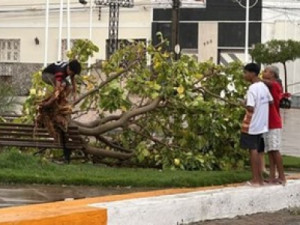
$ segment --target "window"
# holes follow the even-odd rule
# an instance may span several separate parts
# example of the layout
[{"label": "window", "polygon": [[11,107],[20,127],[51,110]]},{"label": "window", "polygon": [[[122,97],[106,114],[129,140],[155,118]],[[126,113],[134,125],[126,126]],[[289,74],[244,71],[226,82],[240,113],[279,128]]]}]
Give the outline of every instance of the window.
[{"label": "window", "polygon": [[13,74],[13,66],[12,64],[8,64],[4,63],[5,64],[0,64],[0,77],[3,76],[12,76]]},{"label": "window", "polygon": [[[63,39],[62,42],[62,47],[61,51],[62,49],[61,54],[62,54],[61,56],[62,60],[66,60],[68,59],[67,56],[67,51],[68,53],[67,46],[67,39]],[[78,39],[71,39],[70,42],[70,48],[72,48],[74,44]]]},{"label": "window", "polygon": [[0,62],[19,62],[20,60],[20,39],[0,39]]},{"label": "window", "polygon": [[12,84],[12,76],[0,76],[0,82],[1,84],[11,86]]},{"label": "window", "polygon": [[0,66],[0,82],[1,84],[12,85],[13,66],[10,62],[9,64],[7,63],[1,63]]}]

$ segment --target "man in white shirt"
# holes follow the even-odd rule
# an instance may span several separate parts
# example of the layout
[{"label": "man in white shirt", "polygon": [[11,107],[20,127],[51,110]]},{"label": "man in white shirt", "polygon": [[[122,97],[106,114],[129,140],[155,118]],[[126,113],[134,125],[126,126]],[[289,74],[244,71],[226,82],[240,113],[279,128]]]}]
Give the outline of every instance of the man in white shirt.
[{"label": "man in white shirt", "polygon": [[261,140],[262,134],[268,132],[268,126],[269,122],[268,118],[269,112],[269,104],[272,103],[273,99],[271,95],[267,86],[259,79],[258,75],[260,71],[260,67],[254,63],[249,63],[244,68],[244,76],[245,80],[251,83],[247,92],[246,106],[246,113],[242,125],[241,143],[241,147],[249,150],[250,154],[250,160],[252,176],[252,180],[247,184],[256,186],[263,185],[263,181],[261,167],[261,161],[258,152],[259,145]]}]

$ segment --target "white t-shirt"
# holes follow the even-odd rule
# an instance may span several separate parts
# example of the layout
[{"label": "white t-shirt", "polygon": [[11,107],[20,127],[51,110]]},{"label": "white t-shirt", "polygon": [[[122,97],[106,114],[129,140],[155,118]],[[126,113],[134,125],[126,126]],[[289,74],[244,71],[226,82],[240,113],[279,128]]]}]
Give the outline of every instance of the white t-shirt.
[{"label": "white t-shirt", "polygon": [[256,82],[258,83],[253,83],[249,88],[247,94],[247,98],[246,105],[254,108],[254,111],[249,124],[248,134],[254,135],[261,134],[267,132],[268,132],[269,116],[269,105],[273,100],[268,88],[263,82]]}]

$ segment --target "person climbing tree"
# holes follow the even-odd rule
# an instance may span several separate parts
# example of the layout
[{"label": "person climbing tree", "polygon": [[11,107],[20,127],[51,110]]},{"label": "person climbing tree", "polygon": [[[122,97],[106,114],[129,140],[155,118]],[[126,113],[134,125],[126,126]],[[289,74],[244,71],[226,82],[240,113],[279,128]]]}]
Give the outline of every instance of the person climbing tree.
[{"label": "person climbing tree", "polygon": [[67,148],[66,143],[68,139],[68,129],[70,118],[72,111],[72,107],[69,103],[67,99],[71,91],[70,87],[72,82],[73,101],[77,100],[76,99],[76,88],[75,75],[78,74],[79,75],[81,71],[81,67],[80,63],[76,60],[72,60],[68,62],[60,62],[52,63],[42,71],[42,80],[46,83],[54,87],[54,90],[52,94],[42,101],[37,109],[38,111],[36,118],[36,122],[37,126],[46,127],[48,130],[49,134],[53,137],[55,142],[61,143],[63,148],[64,154],[64,161],[69,164],[70,158],[71,151]]},{"label": "person climbing tree", "polygon": [[[55,88],[54,92],[62,88],[66,88],[67,97],[71,91],[70,86],[72,84],[72,89],[73,99],[75,102],[76,98],[76,88],[77,90],[75,79],[75,75],[77,74],[79,75],[81,71],[81,66],[78,60],[72,60],[69,62],[59,61],[51,64],[45,68],[42,72],[42,80],[46,83],[53,86]],[[54,100],[55,99],[55,95],[53,95],[49,100],[44,102],[43,105],[46,106],[50,105]],[[70,83],[68,79],[69,77],[71,81],[71,84]]]}]

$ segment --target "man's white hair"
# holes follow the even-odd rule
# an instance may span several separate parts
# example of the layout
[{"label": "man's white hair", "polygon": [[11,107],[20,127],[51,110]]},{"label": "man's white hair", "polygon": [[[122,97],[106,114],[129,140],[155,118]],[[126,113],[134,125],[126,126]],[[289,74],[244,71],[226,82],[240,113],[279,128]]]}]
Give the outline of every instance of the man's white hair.
[{"label": "man's white hair", "polygon": [[265,68],[267,69],[274,73],[276,79],[277,78],[278,80],[279,76],[279,70],[277,66],[271,65],[269,65]]}]

